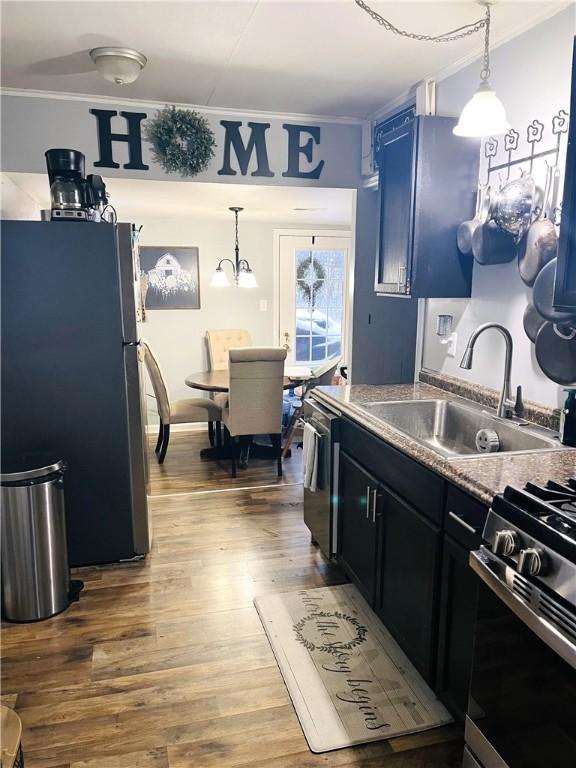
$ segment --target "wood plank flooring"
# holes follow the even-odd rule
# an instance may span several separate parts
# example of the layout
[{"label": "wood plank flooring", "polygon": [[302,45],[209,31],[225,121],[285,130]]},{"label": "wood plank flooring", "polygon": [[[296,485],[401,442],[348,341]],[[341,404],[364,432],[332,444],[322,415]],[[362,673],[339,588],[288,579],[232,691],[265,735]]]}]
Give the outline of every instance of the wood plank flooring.
[{"label": "wood plank flooring", "polygon": [[164,466],[151,465],[151,505],[154,533],[153,550],[143,563],[77,570],[86,585],[79,602],[48,622],[2,626],[2,699],[19,712],[24,724],[23,743],[27,768],[296,768],[363,766],[370,768],[449,768],[461,765],[461,728],[454,726],[357,748],[315,755],[309,751],[252,601],[259,594],[340,583],[344,580],[336,566],[327,564],[313,546],[302,520],[300,450],[285,462],[284,478],[277,480],[273,462],[254,462],[233,481],[226,467],[198,461],[197,455],[207,441],[203,434],[174,434]]}]

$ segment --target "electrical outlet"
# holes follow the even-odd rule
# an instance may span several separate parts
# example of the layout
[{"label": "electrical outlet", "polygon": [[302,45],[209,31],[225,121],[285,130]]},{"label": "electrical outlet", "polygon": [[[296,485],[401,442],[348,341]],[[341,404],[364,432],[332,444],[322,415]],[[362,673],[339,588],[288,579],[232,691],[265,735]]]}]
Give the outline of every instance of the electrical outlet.
[{"label": "electrical outlet", "polygon": [[259,304],[259,310],[265,313],[268,309],[268,303],[266,299],[260,299]]},{"label": "electrical outlet", "polygon": [[446,345],[446,356],[452,358],[456,357],[457,344],[458,336],[456,332],[453,332],[447,339],[440,342]]}]

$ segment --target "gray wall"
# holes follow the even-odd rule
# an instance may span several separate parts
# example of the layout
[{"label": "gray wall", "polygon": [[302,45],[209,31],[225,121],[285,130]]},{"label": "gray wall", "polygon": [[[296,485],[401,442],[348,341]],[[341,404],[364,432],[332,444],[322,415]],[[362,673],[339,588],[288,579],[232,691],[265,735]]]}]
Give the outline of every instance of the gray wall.
[{"label": "gray wall", "polygon": [[[522,316],[531,291],[520,279],[515,262],[503,265],[489,266],[474,265],[472,296],[470,300],[427,300],[423,354],[423,366],[498,388],[501,383],[504,351],[502,339],[496,334],[488,333],[479,341],[472,371],[463,371],[458,364],[470,333],[480,324],[489,320],[503,323],[511,332],[514,339],[513,384],[523,384],[525,398],[553,406],[560,404],[561,388],[546,378],[537,365],[533,346],[523,332]],[[570,79],[572,48],[576,25],[576,7],[571,7],[496,49],[492,55],[492,83],[506,108],[509,121],[521,133],[521,154],[528,152],[525,139],[527,126],[535,117],[546,125],[542,148],[554,147],[554,139],[551,133],[551,118],[561,108],[569,110]],[[457,115],[477,86],[480,66],[475,63],[439,83],[437,90],[437,112],[443,115]],[[447,357],[446,348],[435,334],[436,316],[441,313],[454,314],[458,336],[456,357]],[[537,162],[534,169],[537,182],[542,183],[545,170],[544,162]],[[505,160],[505,152],[501,151],[495,163]],[[497,7],[493,15],[497,21]]]},{"label": "gray wall", "polygon": [[[336,122],[286,118],[211,111],[204,113],[215,134],[217,143],[215,156],[206,171],[189,180],[226,183],[263,184],[356,188],[360,184],[361,126],[358,122]],[[3,170],[17,172],[45,172],[44,150],[53,147],[68,147],[80,150],[86,155],[87,172],[99,173],[106,177],[142,178],[154,180],[179,179],[178,174],[167,174],[152,158],[149,145],[144,141],[143,158],[150,170],[98,169],[91,166],[99,157],[96,118],[88,111],[93,108],[146,113],[150,118],[155,115],[158,106],[105,102],[86,97],[70,98],[47,98],[30,95],[3,95],[1,121]],[[222,165],[224,130],[220,123],[221,119],[243,121],[244,126],[250,121],[271,123],[266,136],[270,169],[276,175],[272,178],[251,176],[255,162],[250,165],[248,175],[222,176],[217,174]],[[320,126],[321,144],[314,147],[312,166],[307,165],[305,158],[301,156],[301,169],[308,170],[323,159],[325,163],[319,180],[282,177],[287,165],[287,133],[281,126],[285,123]],[[114,145],[114,160],[122,164],[127,162],[127,143],[117,141]],[[115,117],[112,123],[112,131],[127,133],[125,118]],[[243,126],[245,142],[249,135]],[[308,135],[302,135],[302,144],[306,142]],[[233,168],[238,167],[233,159]]]}]

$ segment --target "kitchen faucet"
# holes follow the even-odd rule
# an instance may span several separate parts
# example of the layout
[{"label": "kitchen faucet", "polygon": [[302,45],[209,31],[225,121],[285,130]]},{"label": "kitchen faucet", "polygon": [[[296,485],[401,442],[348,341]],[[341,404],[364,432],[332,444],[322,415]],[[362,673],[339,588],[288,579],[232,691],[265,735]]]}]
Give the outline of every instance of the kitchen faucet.
[{"label": "kitchen faucet", "polygon": [[515,415],[520,417],[523,413],[522,392],[520,385],[517,389],[516,402],[511,399],[511,371],[513,348],[513,339],[508,329],[497,323],[489,322],[481,325],[472,333],[468,341],[464,354],[460,363],[460,368],[469,370],[472,368],[473,354],[475,344],[479,336],[485,331],[492,328],[498,331],[504,338],[506,346],[503,382],[496,415],[501,418],[511,418]]}]

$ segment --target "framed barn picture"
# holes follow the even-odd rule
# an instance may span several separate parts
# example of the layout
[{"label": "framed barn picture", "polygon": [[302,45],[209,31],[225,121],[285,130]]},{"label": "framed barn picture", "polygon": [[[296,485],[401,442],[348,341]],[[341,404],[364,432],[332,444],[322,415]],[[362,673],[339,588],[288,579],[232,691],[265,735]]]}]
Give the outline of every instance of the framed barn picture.
[{"label": "framed barn picture", "polygon": [[143,291],[143,301],[145,310],[170,309],[200,309],[199,252],[198,247],[178,247],[140,246],[139,254]]}]

